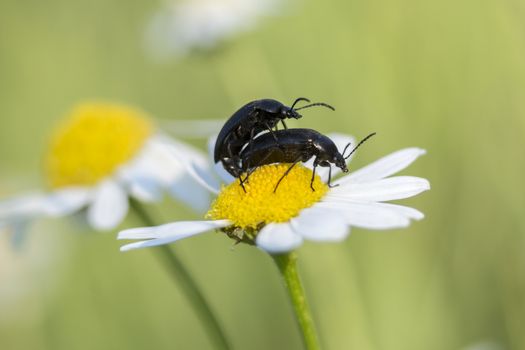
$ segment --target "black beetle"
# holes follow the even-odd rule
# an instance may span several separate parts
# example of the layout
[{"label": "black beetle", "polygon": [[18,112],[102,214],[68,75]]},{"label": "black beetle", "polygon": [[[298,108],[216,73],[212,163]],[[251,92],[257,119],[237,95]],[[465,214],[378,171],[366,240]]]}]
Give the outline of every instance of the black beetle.
[{"label": "black beetle", "polygon": [[298,119],[302,117],[297,111],[306,108],[316,106],[323,106],[335,110],[332,106],[324,103],[314,103],[298,108],[294,108],[298,102],[302,101],[311,102],[307,98],[301,97],[295,100],[291,107],[286,106],[274,99],[265,99],[257,100],[247,103],[232,115],[223,126],[217,138],[214,151],[214,159],[215,163],[221,161],[226,171],[236,177],[240,177],[240,164],[239,154],[244,146],[252,143],[256,135],[264,131],[268,131],[276,144],[280,143],[273,130],[277,130],[277,124],[281,122],[285,130],[287,127],[284,119],[291,118]]},{"label": "black beetle", "polygon": [[348,172],[345,160],[356,151],[359,146],[371,137],[375,135],[375,133],[370,134],[357,144],[351,152],[345,157],[344,154],[350,144],[348,143],[341,154],[332,140],[328,137],[312,129],[289,129],[284,130],[275,131],[275,135],[279,141],[279,145],[276,145],[272,135],[268,134],[264,134],[256,138],[253,143],[252,147],[247,147],[240,153],[241,163],[241,170],[248,172],[245,178],[241,180],[241,185],[246,182],[250,174],[258,167],[266,164],[279,163],[292,163],[276,185],[274,191],[276,191],[280,183],[298,162],[305,162],[314,156],[313,172],[310,187],[314,191],[313,183],[317,166],[329,167],[328,187],[335,187],[331,185],[331,163],[340,168],[344,172]]}]

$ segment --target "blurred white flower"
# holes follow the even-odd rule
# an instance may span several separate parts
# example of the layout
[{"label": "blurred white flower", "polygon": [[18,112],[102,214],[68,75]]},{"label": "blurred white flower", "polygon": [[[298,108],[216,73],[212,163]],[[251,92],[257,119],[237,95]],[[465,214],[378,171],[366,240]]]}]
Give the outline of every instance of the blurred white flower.
[{"label": "blurred white flower", "polygon": [[278,13],[281,0],[183,0],[179,1],[168,1],[151,19],[146,31],[146,45],[148,50],[153,56],[162,58],[174,55],[183,55],[192,50],[208,50],[242,32],[246,32],[256,26],[262,17]]},{"label": "blurred white flower", "polygon": [[46,177],[50,189],[14,197],[0,202],[0,227],[8,227],[12,230],[22,232],[32,220],[41,217],[66,217],[87,207],[87,221],[95,230],[109,230],[115,228],[125,217],[129,208],[128,197],[130,196],[140,201],[149,202],[160,200],[164,190],[196,209],[204,211],[209,201],[209,196],[185,170],[185,165],[190,159],[204,167],[208,164],[205,156],[199,151],[190,146],[158,132],[150,119],[142,111],[122,105],[95,103],[85,103],[75,108],[70,117],[55,131],[46,159]]},{"label": "blurred white flower", "polygon": [[[382,202],[411,197],[429,189],[430,185],[426,179],[408,176],[389,177],[408,166],[426,151],[418,148],[407,148],[389,155],[334,182],[339,187],[329,188],[325,183],[328,177],[328,168],[319,168],[314,183],[315,192],[310,190],[310,182],[312,178],[312,162],[292,168],[275,193],[275,186],[290,164],[273,164],[260,167],[250,175],[249,183],[245,183],[246,193],[241,189],[238,181],[227,175],[222,178],[228,185],[219,189],[220,184],[208,173],[196,165],[192,172],[200,183],[218,196],[207,215],[210,220],[177,222],[160,226],[130,229],[119,233],[118,239],[137,239],[141,241],[122,246],[121,251],[166,244],[215,229],[221,229],[233,238],[253,244],[272,254],[286,253],[300,246],[304,240],[334,242],[341,241],[347,237],[351,226],[377,230],[407,227],[411,220],[420,220],[425,216],[414,208]],[[353,138],[343,135],[331,135],[339,150]],[[224,169],[217,164],[221,174],[225,174]],[[333,170],[336,175],[341,170]],[[212,142],[210,150],[214,148]]]}]

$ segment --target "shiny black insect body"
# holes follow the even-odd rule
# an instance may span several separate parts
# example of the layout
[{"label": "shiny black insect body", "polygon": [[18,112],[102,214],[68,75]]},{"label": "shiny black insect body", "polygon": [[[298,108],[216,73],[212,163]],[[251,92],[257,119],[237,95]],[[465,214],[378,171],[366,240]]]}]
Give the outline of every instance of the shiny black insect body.
[{"label": "shiny black insect body", "polygon": [[242,107],[232,115],[222,128],[217,138],[214,151],[214,159],[216,163],[220,161],[228,172],[235,177],[239,177],[241,173],[239,155],[243,147],[247,144],[251,146],[256,135],[264,131],[268,131],[270,136],[273,140],[274,145],[280,143],[275,133],[278,123],[281,122],[284,129],[288,129],[284,120],[289,118],[298,119],[302,117],[297,111],[306,108],[314,106],[324,106],[333,110],[335,108],[323,103],[314,103],[298,108],[294,108],[297,103],[301,101],[311,102],[307,99],[302,97],[296,99],[291,107],[285,106],[281,102],[271,99],[266,99],[256,100],[248,103]]},{"label": "shiny black insect body", "polygon": [[364,142],[375,134],[375,133],[369,135],[364,139],[345,157],[344,154],[350,145],[348,143],[342,153],[340,153],[333,141],[328,137],[312,129],[289,129],[283,130],[275,131],[275,135],[279,141],[279,145],[276,145],[271,134],[265,134],[257,137],[251,147],[246,147],[241,153],[241,167],[243,171],[248,173],[245,179],[241,179],[241,183],[246,182],[252,172],[258,167],[266,164],[279,163],[292,163],[275,186],[274,192],[276,191],[280,183],[298,162],[305,162],[314,157],[313,172],[310,187],[314,192],[313,182],[315,178],[315,174],[317,166],[329,167],[328,187],[333,187],[331,184],[331,165],[333,164],[338,167],[344,172],[348,172],[345,160]]}]

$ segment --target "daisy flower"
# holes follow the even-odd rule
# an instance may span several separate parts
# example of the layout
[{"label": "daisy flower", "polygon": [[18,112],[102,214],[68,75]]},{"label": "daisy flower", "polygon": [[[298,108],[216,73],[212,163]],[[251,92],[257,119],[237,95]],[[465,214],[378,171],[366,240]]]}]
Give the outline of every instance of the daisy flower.
[{"label": "daisy flower", "polygon": [[9,228],[16,231],[24,228],[34,219],[41,217],[61,217],[73,214],[85,208],[88,223],[96,230],[109,230],[115,228],[125,217],[128,211],[130,197],[142,202],[150,202],[160,200],[164,189],[175,197],[187,203],[196,209],[204,210],[209,202],[209,195],[188,175],[184,165],[189,159],[201,166],[207,166],[206,157],[192,147],[158,132],[152,120],[143,111],[123,105],[100,103],[84,103],[74,108],[71,114],[56,130],[52,136],[45,158],[45,177],[48,185],[46,189],[0,201],[0,227]]},{"label": "daisy flower", "polygon": [[257,24],[261,17],[277,12],[277,6],[278,0],[184,0],[182,1],[168,1],[166,5],[153,16],[146,31],[146,43],[150,53],[158,57],[162,57],[174,55],[183,55],[195,49],[200,50],[208,50],[239,33],[250,30]]},{"label": "daisy flower", "polygon": [[[226,184],[221,187],[211,174],[200,170],[193,165],[191,172],[202,185],[217,195],[206,216],[208,220],[182,221],[159,226],[130,229],[119,233],[118,238],[140,240],[120,247],[122,251],[171,243],[212,230],[220,230],[237,241],[255,245],[271,254],[280,254],[292,251],[298,247],[306,240],[321,242],[336,242],[344,240],[352,227],[380,230],[407,227],[412,220],[420,220],[425,216],[418,210],[409,207],[384,202],[412,197],[430,188],[429,182],[423,178],[408,176],[391,176],[407,167],[426,151],[419,148],[408,148],[393,153],[333,182],[337,187],[329,188],[326,184],[329,168],[319,168],[313,184],[315,191],[310,190],[312,174],[312,161],[293,168],[280,184],[278,190],[274,192],[276,184],[288,168],[290,164],[272,164],[259,167],[251,174],[244,191],[237,180],[227,176],[221,166],[216,165]],[[352,139],[347,135],[330,135],[340,150]],[[340,172],[339,168],[334,168],[333,175]]]}]

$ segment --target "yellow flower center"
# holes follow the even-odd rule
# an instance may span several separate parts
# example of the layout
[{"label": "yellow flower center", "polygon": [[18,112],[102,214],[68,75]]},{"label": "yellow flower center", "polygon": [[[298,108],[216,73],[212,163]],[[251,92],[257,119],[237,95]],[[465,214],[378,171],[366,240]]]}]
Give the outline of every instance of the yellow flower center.
[{"label": "yellow flower center", "polygon": [[153,125],[142,111],[121,105],[88,103],[77,106],[73,111],[70,117],[59,126],[52,138],[49,151],[46,160],[46,172],[50,186],[54,188],[72,185],[91,185],[114,172],[116,168],[135,156],[146,140],[153,133]]},{"label": "yellow flower center", "polygon": [[228,219],[238,228],[255,230],[262,224],[274,222],[285,222],[298,215],[301,210],[311,206],[322,198],[328,190],[328,186],[316,175],[313,183],[314,191],[309,187],[313,171],[301,165],[296,165],[283,179],[274,193],[276,185],[292,164],[274,164],[259,167],[250,175],[248,181],[244,184],[246,192],[242,189],[238,180],[227,186],[223,187],[207,214],[207,218],[216,220],[221,219]]}]

